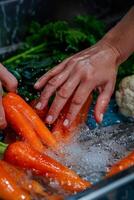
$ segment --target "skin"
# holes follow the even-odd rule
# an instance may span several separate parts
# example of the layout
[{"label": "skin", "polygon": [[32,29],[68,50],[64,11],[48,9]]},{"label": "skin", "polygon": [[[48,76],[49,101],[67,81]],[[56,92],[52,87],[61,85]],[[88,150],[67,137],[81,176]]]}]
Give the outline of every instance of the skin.
[{"label": "skin", "polygon": [[54,123],[70,96],[73,96],[71,105],[69,110],[63,123],[64,126],[69,127],[75,118],[77,114],[88,97],[91,92],[97,88],[99,90],[99,94],[98,98],[96,102],[95,111],[95,117],[97,122],[99,123],[103,120],[103,115],[110,100],[112,94],[114,90],[118,68],[119,64],[120,64],[130,56],[134,51],[134,7],[132,7],[126,16],[113,28],[94,46],[76,54],[69,58],[65,60],[47,73],[42,76],[36,83],[34,87],[39,90],[42,90],[41,95],[39,101],[35,107],[40,110],[44,108],[48,103],[49,97],[56,92],[55,98],[51,106],[46,119],[46,122],[50,124]]},{"label": "skin", "polygon": [[16,78],[1,64],[0,65],[0,128],[3,129],[6,127],[7,123],[5,117],[5,115],[2,103],[3,87],[8,91],[12,92],[16,92],[18,83]]},{"label": "skin", "polygon": [[[117,71],[117,62],[118,52],[112,49],[106,44],[100,42],[93,47],[85,50],[77,54],[66,60],[39,79],[38,84],[38,89],[43,88],[40,99],[41,104],[40,110],[46,106],[51,95],[57,90],[55,98],[51,107],[49,111],[49,115],[47,119],[49,123],[53,123],[57,118],[64,105],[65,105],[71,95],[73,94],[72,102],[68,113],[64,122],[65,125],[71,123],[73,121],[88,97],[89,95],[94,89],[99,87],[100,94],[97,100],[95,110],[96,121],[101,121],[106,107],[110,99],[110,97],[113,92],[115,84]],[[52,115],[52,121],[50,122],[49,120],[51,117]],[[37,104],[36,109],[39,104]],[[36,86],[37,89],[37,83]]]}]

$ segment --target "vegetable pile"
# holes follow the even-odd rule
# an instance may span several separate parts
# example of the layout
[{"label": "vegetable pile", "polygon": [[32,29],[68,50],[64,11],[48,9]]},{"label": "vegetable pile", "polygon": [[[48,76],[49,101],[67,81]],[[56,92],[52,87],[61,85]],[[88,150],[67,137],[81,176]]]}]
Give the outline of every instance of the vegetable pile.
[{"label": "vegetable pile", "polygon": [[[8,122],[8,136],[10,136],[9,130],[13,131],[17,136],[14,142],[10,142],[9,145],[2,143],[0,144],[0,148],[3,158],[0,162],[0,187],[2,188],[0,191],[0,198],[7,200],[24,200],[24,199],[28,200],[37,198],[41,198],[49,200],[57,200],[64,199],[63,194],[58,194],[59,186],[64,191],[70,194],[82,191],[89,187],[92,187],[92,184],[86,180],[83,179],[78,175],[74,171],[53,158],[47,155],[47,148],[52,152],[59,157],[64,158],[65,155],[60,151],[60,143],[67,145],[67,141],[71,141],[73,135],[77,127],[86,120],[87,115],[89,107],[92,101],[92,97],[90,95],[82,108],[80,113],[77,115],[76,119],[69,129],[63,128],[63,122],[65,114],[60,116],[57,121],[52,127],[51,131],[47,128],[43,121],[38,115],[42,116],[38,113],[29,105],[18,95],[13,93],[8,93],[3,98],[3,105],[5,109],[6,118]],[[134,153],[132,152],[126,157],[116,163],[109,170],[106,175],[106,179],[110,177],[129,167],[134,165]],[[56,181],[56,184],[58,184],[58,190],[50,193],[47,187],[54,189],[51,185],[51,181]],[[45,186],[36,180],[38,176],[45,182]],[[68,111],[70,101],[64,107],[63,111]],[[27,175],[28,171],[31,174],[30,179]]]},{"label": "vegetable pile", "polygon": [[[19,137],[16,137],[15,141],[8,145],[1,143],[1,153],[3,153],[3,160],[0,161],[0,168],[1,172],[0,179],[0,186],[3,190],[0,190],[0,198],[7,200],[25,199],[28,200],[33,198],[32,194],[48,199],[63,199],[62,195],[49,194],[38,182],[34,180],[34,176],[42,177],[49,186],[49,181],[56,181],[62,189],[70,194],[77,192],[82,191],[91,186],[91,183],[83,179],[72,170],[62,164],[49,156],[45,153],[48,148],[59,156],[65,156],[60,153],[60,140],[62,140],[62,143],[68,141],[78,125],[82,123],[86,118],[88,111],[90,105],[92,100],[91,95],[81,110],[81,114],[77,115],[75,123],[72,124],[69,130],[63,130],[61,121],[64,120],[59,118],[53,127],[52,132],[49,130],[33,108],[29,105],[18,95],[14,93],[8,93],[3,98],[3,104],[5,111],[7,122],[10,127],[7,134],[10,136],[9,130],[12,130]],[[27,178],[26,173],[27,170],[31,170],[32,178]],[[61,134],[63,138],[57,137],[56,131]],[[68,105],[65,105],[65,110],[68,110]],[[66,137],[63,136],[67,133]]]}]

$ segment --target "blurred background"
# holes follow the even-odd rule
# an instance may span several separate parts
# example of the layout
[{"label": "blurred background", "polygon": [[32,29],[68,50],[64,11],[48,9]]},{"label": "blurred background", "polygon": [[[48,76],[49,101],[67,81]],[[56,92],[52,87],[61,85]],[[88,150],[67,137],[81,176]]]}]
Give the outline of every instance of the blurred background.
[{"label": "blurred background", "polygon": [[128,10],[134,2],[133,0],[121,1],[123,0],[102,0],[104,1],[96,0],[27,0],[0,0],[0,55],[4,55],[5,52],[9,52],[17,49],[26,33],[26,28],[29,23],[33,20],[40,21],[38,22],[43,23],[49,20],[56,20],[58,19],[71,20],[74,16],[79,15],[87,14],[93,15],[100,19],[104,20],[105,23],[108,29],[116,23]]}]

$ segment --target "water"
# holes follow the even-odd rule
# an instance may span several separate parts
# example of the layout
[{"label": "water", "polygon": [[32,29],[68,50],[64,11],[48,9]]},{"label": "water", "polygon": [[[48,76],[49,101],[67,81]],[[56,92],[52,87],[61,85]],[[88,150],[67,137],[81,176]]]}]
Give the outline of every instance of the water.
[{"label": "water", "polygon": [[133,124],[131,125],[132,124],[126,125],[122,124],[120,125],[116,125],[103,128],[97,128],[93,130],[90,130],[87,125],[85,125],[81,126],[77,132],[74,137],[69,143],[65,144],[61,144],[61,151],[64,155],[64,157],[60,158],[60,156],[55,156],[52,152],[48,152],[49,155],[54,158],[61,162],[65,165],[68,166],[79,174],[79,175],[93,183],[95,183],[103,179],[109,167],[111,166],[120,159],[126,155],[131,151],[134,149],[134,137]]}]

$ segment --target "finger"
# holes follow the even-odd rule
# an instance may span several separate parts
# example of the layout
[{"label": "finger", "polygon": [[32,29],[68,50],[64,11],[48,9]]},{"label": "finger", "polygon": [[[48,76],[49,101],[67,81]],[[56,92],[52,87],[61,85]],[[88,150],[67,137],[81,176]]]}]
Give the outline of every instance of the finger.
[{"label": "finger", "polygon": [[70,72],[67,68],[66,70],[65,70],[53,78],[49,80],[46,86],[42,92],[39,100],[36,106],[36,108],[42,110],[48,103],[50,96],[52,96],[55,91],[66,81],[69,76]]},{"label": "finger", "polygon": [[93,81],[90,85],[86,83],[81,83],[76,91],[74,96],[72,100],[72,102],[70,106],[69,111],[66,116],[66,118],[63,123],[63,124],[65,127],[69,127],[75,119],[78,114],[80,111],[82,107],[87,99],[89,95],[95,87],[93,83]]},{"label": "finger", "polygon": [[99,96],[98,97],[95,107],[95,118],[98,123],[102,122],[104,113],[107,107],[113,92],[114,88],[114,85],[116,85],[110,82],[106,84],[103,90]]},{"label": "finger", "polygon": [[0,129],[4,129],[7,125],[5,117],[5,115],[2,103],[2,92],[3,94],[2,85],[0,81]]},{"label": "finger", "polygon": [[99,93],[102,93],[103,89],[100,85],[98,88]]},{"label": "finger", "polygon": [[17,90],[18,82],[16,78],[1,64],[0,65],[0,79],[2,83],[2,84],[8,91],[15,92]]},{"label": "finger", "polygon": [[64,106],[78,85],[80,81],[80,78],[79,73],[78,75],[74,75],[70,76],[70,77],[67,81],[61,88],[57,93],[55,98],[52,104],[48,113],[48,115],[46,119],[46,122],[50,124],[51,124],[56,120]]},{"label": "finger", "polygon": [[41,89],[52,77],[57,75],[58,74],[65,68],[66,64],[67,63],[69,59],[67,59],[61,63],[53,68],[54,69],[50,70],[40,78],[38,79],[34,86],[35,89]]}]

